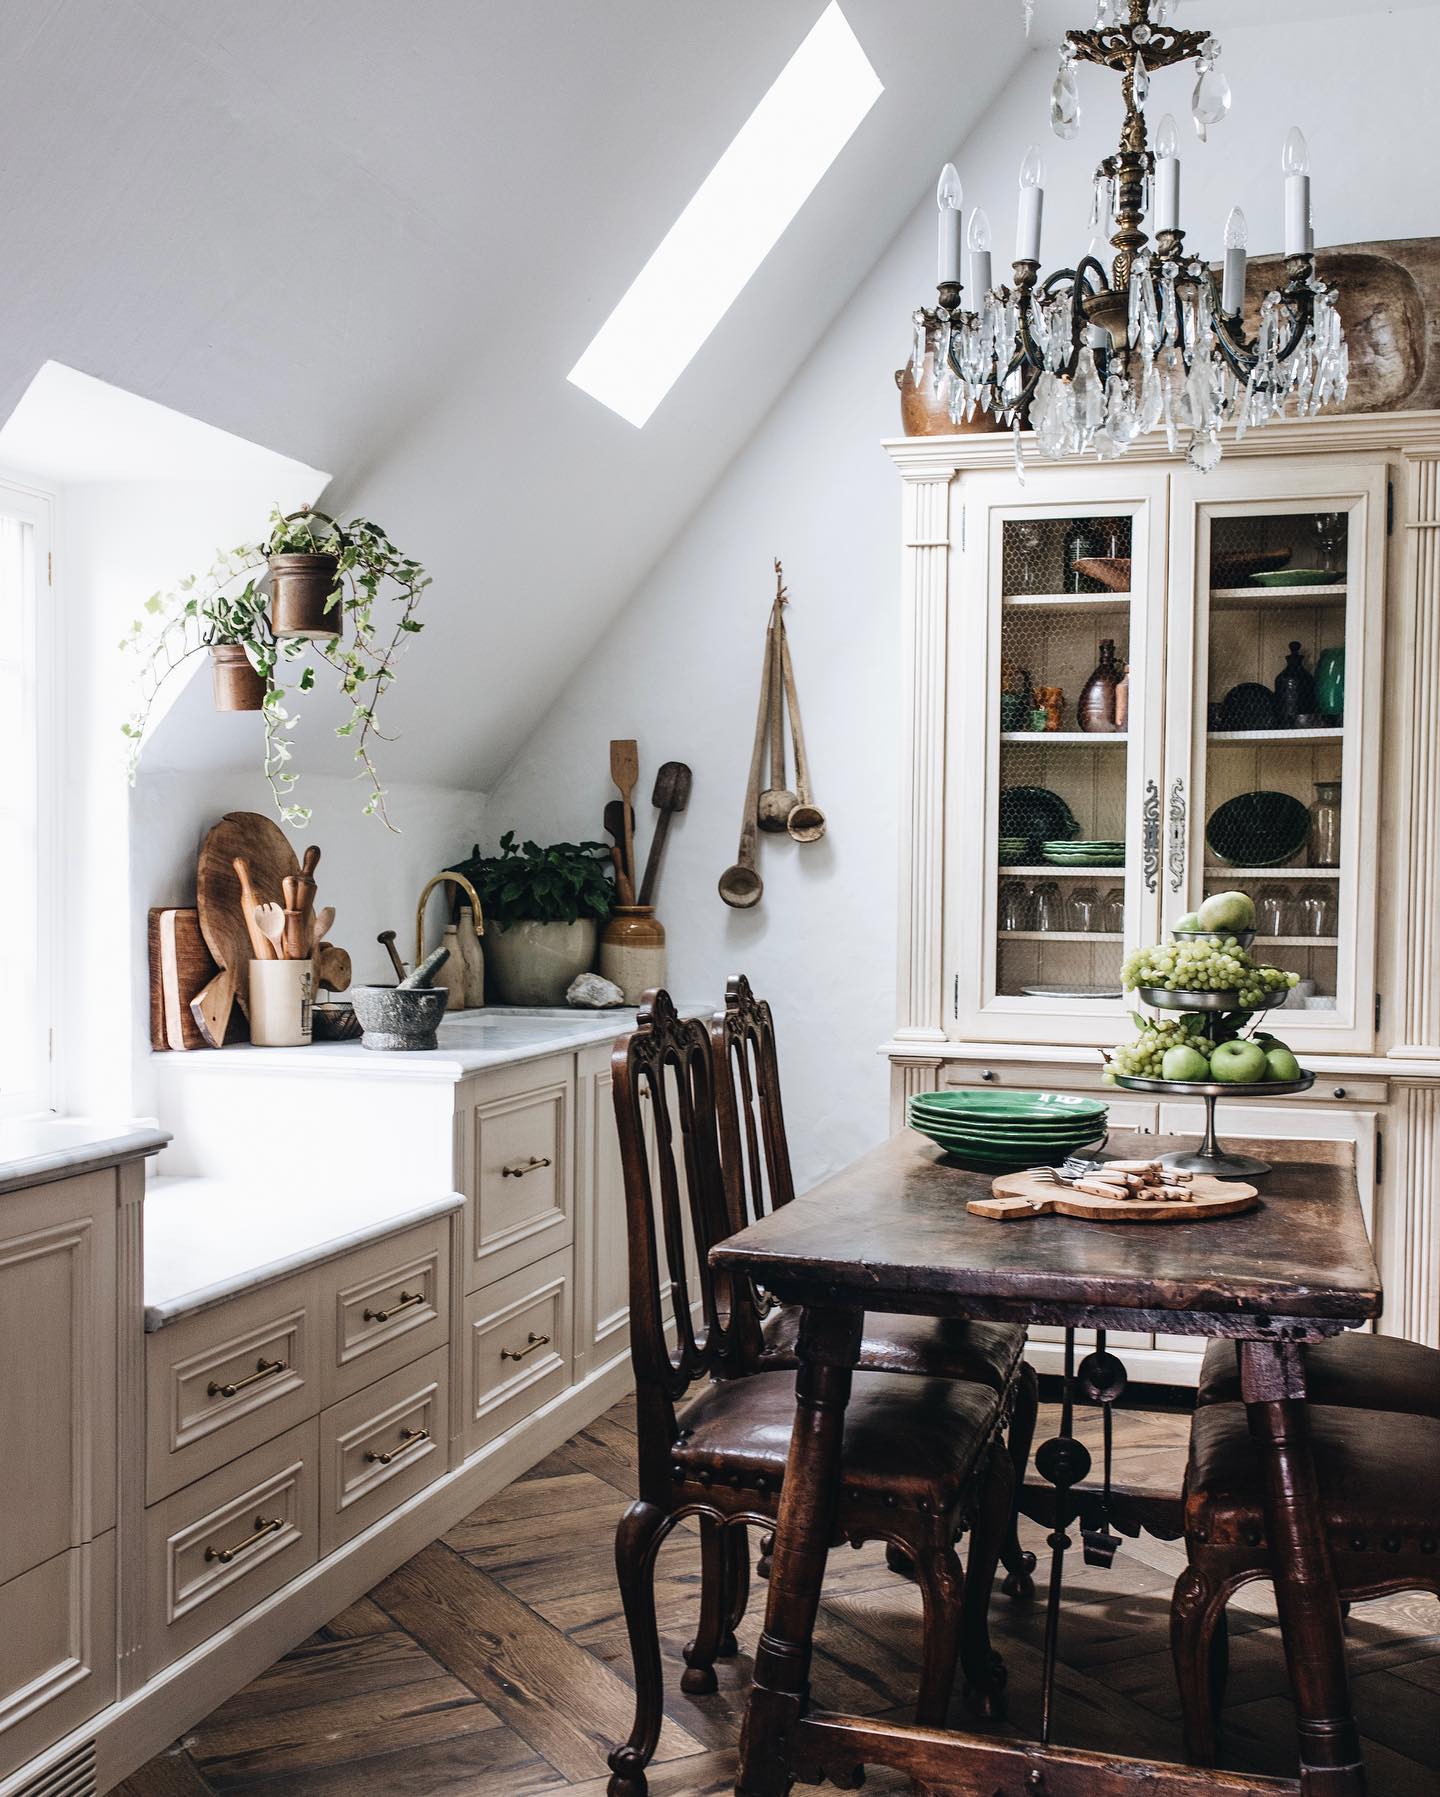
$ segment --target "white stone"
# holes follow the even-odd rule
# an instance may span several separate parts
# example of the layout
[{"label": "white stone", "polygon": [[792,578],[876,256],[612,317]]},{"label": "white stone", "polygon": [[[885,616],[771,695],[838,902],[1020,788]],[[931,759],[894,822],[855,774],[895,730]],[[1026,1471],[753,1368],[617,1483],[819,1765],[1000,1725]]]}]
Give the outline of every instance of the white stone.
[{"label": "white stone", "polygon": [[602,1009],[624,1006],[625,998],[622,989],[615,983],[592,972],[586,972],[576,976],[566,991],[566,1003],[572,1007]]}]

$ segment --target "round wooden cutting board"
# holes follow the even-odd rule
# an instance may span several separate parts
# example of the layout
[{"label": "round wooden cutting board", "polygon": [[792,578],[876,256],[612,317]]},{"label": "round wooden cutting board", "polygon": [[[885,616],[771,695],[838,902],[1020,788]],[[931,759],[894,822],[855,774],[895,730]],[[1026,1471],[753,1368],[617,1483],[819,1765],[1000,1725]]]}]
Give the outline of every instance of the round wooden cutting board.
[{"label": "round wooden cutting board", "polygon": [[1029,1171],[999,1176],[993,1182],[991,1198],[968,1201],[969,1212],[999,1220],[1015,1220],[1049,1213],[1103,1222],[1181,1222],[1213,1219],[1252,1210],[1260,1203],[1256,1187],[1239,1181],[1223,1181],[1212,1176],[1195,1175],[1188,1185],[1193,1196],[1189,1202],[1132,1200],[1123,1201],[1082,1193]]},{"label": "round wooden cutting board", "polygon": [[208,832],[198,858],[196,884],[199,925],[206,944],[219,967],[235,974],[237,1000],[248,1017],[248,969],[252,951],[233,860],[238,856],[246,861],[257,903],[282,902],[282,879],[300,873],[300,865],[289,839],[277,824],[261,814],[241,813],[228,814]]}]

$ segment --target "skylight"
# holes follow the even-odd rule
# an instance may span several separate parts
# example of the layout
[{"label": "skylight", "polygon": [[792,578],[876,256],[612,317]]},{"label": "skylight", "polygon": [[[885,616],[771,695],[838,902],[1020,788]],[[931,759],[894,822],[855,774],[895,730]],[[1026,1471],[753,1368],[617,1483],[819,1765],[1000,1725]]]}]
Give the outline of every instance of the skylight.
[{"label": "skylight", "polygon": [[568,379],[636,426],[642,427],[750,279],[884,89],[837,3],[832,0],[737,134],[569,374]]}]

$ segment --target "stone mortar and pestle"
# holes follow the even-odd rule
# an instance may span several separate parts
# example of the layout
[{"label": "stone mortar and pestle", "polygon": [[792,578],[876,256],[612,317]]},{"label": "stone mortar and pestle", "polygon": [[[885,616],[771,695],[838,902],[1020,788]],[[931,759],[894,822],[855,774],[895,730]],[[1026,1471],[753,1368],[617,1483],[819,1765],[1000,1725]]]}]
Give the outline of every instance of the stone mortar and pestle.
[{"label": "stone mortar and pestle", "polygon": [[437,1026],[444,1015],[449,994],[448,988],[431,984],[432,977],[449,957],[449,950],[441,945],[396,986],[364,985],[352,989],[353,1006],[363,1028],[362,1046],[371,1050],[392,1051],[436,1050],[438,1046]]}]

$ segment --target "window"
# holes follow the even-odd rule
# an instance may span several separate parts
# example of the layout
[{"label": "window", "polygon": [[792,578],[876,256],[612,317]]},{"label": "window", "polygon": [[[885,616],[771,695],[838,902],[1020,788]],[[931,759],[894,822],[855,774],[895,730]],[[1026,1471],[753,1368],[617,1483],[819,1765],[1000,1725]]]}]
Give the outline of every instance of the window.
[{"label": "window", "polygon": [[884,89],[839,7],[831,1],[569,374],[568,379],[637,427],[642,427],[750,279]]},{"label": "window", "polygon": [[52,1103],[52,1026],[54,995],[54,809],[59,793],[49,598],[51,508],[47,495],[0,481],[0,749],[0,838],[5,846],[0,892],[0,990],[4,1006],[4,1028],[0,1030],[0,1115],[22,1115],[49,1109]]}]

